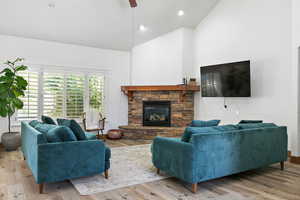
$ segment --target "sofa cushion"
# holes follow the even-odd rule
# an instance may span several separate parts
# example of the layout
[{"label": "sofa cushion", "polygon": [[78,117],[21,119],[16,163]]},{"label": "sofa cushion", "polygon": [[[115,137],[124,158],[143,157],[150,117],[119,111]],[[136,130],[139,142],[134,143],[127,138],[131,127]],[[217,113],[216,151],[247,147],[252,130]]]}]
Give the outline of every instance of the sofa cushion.
[{"label": "sofa cushion", "polygon": [[238,123],[241,124],[257,123],[263,123],[263,120],[242,120]]},{"label": "sofa cushion", "polygon": [[36,127],[34,126],[38,126],[36,125],[43,123],[38,121],[38,120],[31,120],[33,121],[29,122],[29,125],[34,128]]},{"label": "sofa cushion", "polygon": [[232,131],[240,129],[239,128],[239,126],[235,125],[222,125],[224,126],[220,126],[210,127],[218,131]]},{"label": "sofa cushion", "polygon": [[57,119],[58,124],[62,126],[66,126],[70,128],[73,132],[75,135],[78,141],[79,140],[87,140],[86,134],[85,133],[82,129],[80,125],[74,120],[62,119]]},{"label": "sofa cushion", "polygon": [[97,139],[97,138],[96,134],[87,132],[85,132],[85,133],[87,140],[93,140]]},{"label": "sofa cushion", "polygon": [[218,132],[218,130],[217,130],[212,127],[187,127],[184,132],[182,136],[181,141],[188,142],[190,142],[190,140],[193,134],[208,133],[214,132],[212,133]]},{"label": "sofa cushion", "polygon": [[207,121],[197,120],[193,120],[191,124],[191,127],[207,127],[218,126],[218,125],[220,122],[220,120],[213,120]]},{"label": "sofa cushion", "polygon": [[77,141],[77,139],[76,137],[70,128],[65,126],[58,126],[50,130],[46,133],[46,137],[48,142],[62,142],[73,141]]},{"label": "sofa cushion", "polygon": [[42,115],[42,117],[41,118],[43,123],[48,124],[56,125],[55,121],[51,118],[51,117]]},{"label": "sofa cushion", "polygon": [[240,124],[236,125],[240,128],[238,129],[249,129],[262,128],[266,128],[279,127],[273,123],[250,123],[248,124]]}]

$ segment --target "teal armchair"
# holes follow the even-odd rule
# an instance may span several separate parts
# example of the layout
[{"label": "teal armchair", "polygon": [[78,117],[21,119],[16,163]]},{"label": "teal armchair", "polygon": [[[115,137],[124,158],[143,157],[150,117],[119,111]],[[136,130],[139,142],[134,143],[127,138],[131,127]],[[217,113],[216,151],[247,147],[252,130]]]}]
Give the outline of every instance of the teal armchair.
[{"label": "teal armchair", "polygon": [[48,143],[47,142],[42,133],[41,133],[32,127],[26,122],[22,122],[21,130],[22,144],[22,151],[28,166],[31,170],[37,184],[40,184],[40,192],[42,193],[44,183],[55,182],[77,178],[85,176],[89,176],[105,172],[105,178],[108,178],[108,170],[110,166],[110,150],[101,140],[84,140],[68,142]]},{"label": "teal armchair", "polygon": [[158,172],[162,170],[168,174],[191,184],[192,184],[192,191],[196,193],[197,187],[197,183],[226,176],[242,172],[267,166],[276,163],[281,163],[281,168],[283,171],[284,163],[287,159],[287,127],[266,127],[264,128],[240,129],[229,131],[218,131],[206,133],[193,134],[190,142],[184,142],[179,138],[167,138],[159,137],[155,138],[152,144],[152,161]]}]

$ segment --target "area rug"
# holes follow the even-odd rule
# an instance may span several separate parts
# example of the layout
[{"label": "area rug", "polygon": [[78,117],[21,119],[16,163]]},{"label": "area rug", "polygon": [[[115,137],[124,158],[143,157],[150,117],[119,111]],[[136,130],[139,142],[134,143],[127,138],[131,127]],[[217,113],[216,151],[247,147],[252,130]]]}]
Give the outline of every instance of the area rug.
[{"label": "area rug", "polygon": [[151,144],[143,145],[120,147],[112,148],[111,163],[111,167],[109,170],[109,180],[105,179],[103,175],[96,175],[91,177],[87,177],[71,180],[72,183],[80,194],[81,195],[91,195],[97,193],[103,192],[125,187],[163,179],[168,178],[162,171],[160,175],[157,175],[156,170],[152,163],[151,158],[151,150],[150,152]]}]

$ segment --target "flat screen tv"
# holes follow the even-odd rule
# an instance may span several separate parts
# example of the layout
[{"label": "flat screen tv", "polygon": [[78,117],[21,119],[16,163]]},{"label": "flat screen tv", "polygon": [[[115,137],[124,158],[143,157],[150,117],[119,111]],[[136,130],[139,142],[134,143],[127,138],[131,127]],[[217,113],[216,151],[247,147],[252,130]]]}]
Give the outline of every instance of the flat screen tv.
[{"label": "flat screen tv", "polygon": [[209,66],[204,66],[200,68],[201,74],[201,83],[202,97],[251,97],[251,89],[250,66],[250,61],[241,61],[243,62],[238,62],[222,64]]}]

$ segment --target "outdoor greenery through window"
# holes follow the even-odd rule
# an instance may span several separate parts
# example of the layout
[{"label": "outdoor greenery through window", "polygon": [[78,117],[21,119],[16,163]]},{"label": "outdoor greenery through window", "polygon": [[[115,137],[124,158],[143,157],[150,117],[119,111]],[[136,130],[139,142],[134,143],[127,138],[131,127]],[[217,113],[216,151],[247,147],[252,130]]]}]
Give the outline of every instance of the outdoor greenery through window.
[{"label": "outdoor greenery through window", "polygon": [[60,117],[76,119],[81,118],[84,112],[90,109],[96,110],[102,113],[104,112],[104,75],[75,74],[63,73],[41,72],[25,72],[21,75],[30,83],[26,92],[26,96],[21,99],[24,101],[24,108],[18,111],[17,116],[17,120],[27,120],[38,119],[42,114],[56,118],[62,118]]}]

